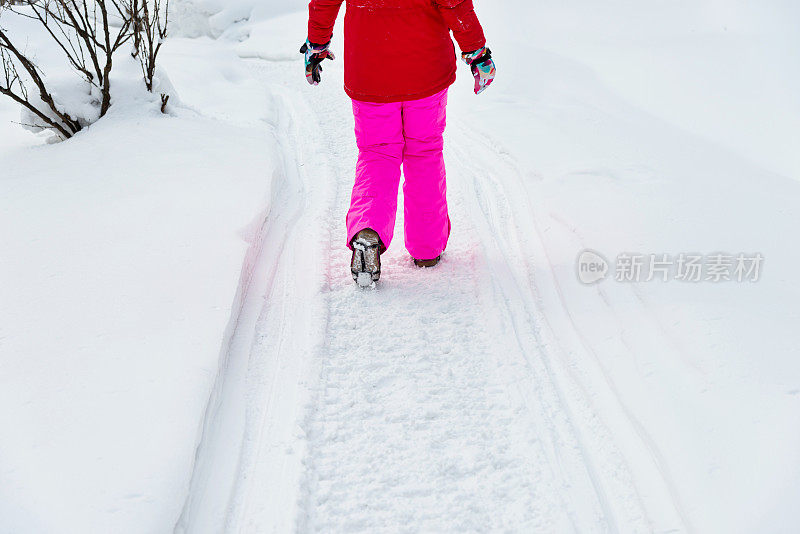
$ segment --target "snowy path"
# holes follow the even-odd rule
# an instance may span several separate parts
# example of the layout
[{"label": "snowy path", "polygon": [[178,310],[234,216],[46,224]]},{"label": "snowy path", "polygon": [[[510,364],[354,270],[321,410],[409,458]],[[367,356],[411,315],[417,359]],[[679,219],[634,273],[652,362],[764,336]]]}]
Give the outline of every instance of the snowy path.
[{"label": "snowy path", "polygon": [[[482,137],[451,118],[447,142],[453,234],[442,264],[433,270],[416,270],[402,246],[402,206],[394,246],[384,257],[384,277],[375,291],[358,291],[349,276],[343,225],[356,157],[348,100],[339,89],[341,72],[332,68],[324,85],[310,92],[283,62],[253,62],[254,74],[271,88],[277,115],[271,124],[285,141],[284,190],[277,192],[263,228],[262,244],[251,252],[252,265],[245,266],[241,312],[233,319],[228,353],[210,404],[189,498],[177,529],[192,532],[271,532],[476,531],[615,532],[687,530],[669,482],[641,436],[628,440],[626,452],[619,449],[592,402],[598,394],[585,386],[537,311],[538,285],[559,291],[547,261],[532,263],[531,258],[546,258],[523,183],[512,159]],[[623,405],[613,406],[631,436],[636,436],[635,422],[626,419]]]},{"label": "snowy path", "polygon": [[[307,31],[307,0],[187,0],[177,3],[160,62],[174,87],[167,118],[129,83],[140,85],[139,67],[120,57],[115,103],[107,116],[68,142],[51,144],[19,127],[19,108],[12,100],[0,98],[0,499],[0,534],[36,532],[200,533],[375,532],[800,532],[800,322],[797,231],[800,226],[800,92],[798,3],[729,1],[619,2],[507,0],[477,7],[499,65],[498,81],[478,98],[463,64],[451,93],[446,148],[453,233],[444,261],[434,270],[417,271],[404,251],[401,220],[378,289],[359,292],[348,275],[344,222],[356,159],[350,103],[342,91],[342,61],[326,62],[323,85],[307,86],[297,43]],[[3,26],[20,35],[66,106],[77,97],[60,51],[36,23],[4,11]],[[716,281],[709,271],[716,259],[741,255],[765,260],[751,279]],[[576,256],[588,247],[609,259],[609,279],[588,287],[576,279]],[[616,281],[621,257],[642,259],[639,281]],[[680,258],[696,256],[707,262],[692,282],[679,277]],[[646,264],[667,255],[674,265],[666,282]],[[342,53],[343,25],[338,21],[333,48]]]}]

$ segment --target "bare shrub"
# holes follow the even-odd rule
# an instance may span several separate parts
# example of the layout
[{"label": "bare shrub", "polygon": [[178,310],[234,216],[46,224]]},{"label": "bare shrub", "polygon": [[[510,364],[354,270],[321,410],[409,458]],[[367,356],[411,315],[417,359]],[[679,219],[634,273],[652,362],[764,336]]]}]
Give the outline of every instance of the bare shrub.
[{"label": "bare shrub", "polygon": [[[7,0],[1,0],[0,17],[5,12],[37,21],[61,52],[64,59],[98,95],[99,119],[107,113],[111,105],[111,75],[115,53],[128,42],[133,41],[133,55],[139,57],[146,87],[152,92],[158,52],[167,33],[167,16],[168,2],[162,6],[162,0],[17,0],[13,5]],[[29,54],[14,42],[2,25],[0,20],[0,59],[3,71],[0,81],[0,92],[17,102],[63,138],[69,138],[87,125],[71,115],[68,110],[59,108],[41,70]],[[162,112],[165,108],[168,95],[162,95]]]},{"label": "bare shrub", "polygon": [[[138,55],[142,68],[145,84],[149,92],[153,92],[153,87],[158,55],[163,43],[167,36],[167,32],[169,16],[169,0],[153,0],[149,2],[145,0],[132,0],[135,25],[135,32],[134,37],[135,41],[134,54]],[[165,111],[169,95],[161,93],[161,112]]]}]

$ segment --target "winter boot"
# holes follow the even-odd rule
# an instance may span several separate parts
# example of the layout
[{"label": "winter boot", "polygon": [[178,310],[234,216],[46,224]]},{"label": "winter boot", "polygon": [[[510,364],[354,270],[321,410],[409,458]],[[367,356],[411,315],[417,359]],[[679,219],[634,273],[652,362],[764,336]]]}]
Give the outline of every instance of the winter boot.
[{"label": "winter boot", "polygon": [[362,287],[368,287],[379,280],[381,271],[380,256],[383,246],[379,236],[374,230],[367,228],[358,232],[354,237],[351,243],[353,249],[353,253],[351,263],[351,272],[356,283]]},{"label": "winter boot", "polygon": [[441,255],[435,258],[427,260],[414,259],[415,265],[420,268],[427,268],[436,266],[440,261]]}]

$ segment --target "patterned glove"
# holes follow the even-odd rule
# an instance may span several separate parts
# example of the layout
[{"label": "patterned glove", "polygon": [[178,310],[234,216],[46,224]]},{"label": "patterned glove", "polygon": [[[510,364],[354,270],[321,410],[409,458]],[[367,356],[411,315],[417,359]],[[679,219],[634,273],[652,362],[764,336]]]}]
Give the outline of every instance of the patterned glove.
[{"label": "patterned glove", "polygon": [[496,75],[496,67],[489,49],[485,46],[475,51],[462,53],[462,60],[470,66],[473,75],[475,79],[475,86],[474,88],[475,94],[480,94],[493,82]]},{"label": "patterned glove", "polygon": [[321,80],[322,64],[323,60],[327,58],[331,60],[335,59],[334,54],[329,49],[331,42],[324,44],[315,44],[307,40],[302,46],[300,50],[305,56],[305,72],[308,83],[312,85],[318,85]]}]

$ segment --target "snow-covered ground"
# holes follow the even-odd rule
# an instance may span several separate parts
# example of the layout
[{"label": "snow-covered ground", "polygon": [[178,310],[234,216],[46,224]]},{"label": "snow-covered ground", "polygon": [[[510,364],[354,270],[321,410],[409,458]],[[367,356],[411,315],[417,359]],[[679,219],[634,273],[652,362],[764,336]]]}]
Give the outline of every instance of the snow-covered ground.
[{"label": "snow-covered ground", "polygon": [[277,108],[234,53],[209,40],[170,42],[163,62],[183,87],[188,107],[172,107],[172,117],[127,101],[113,107],[106,118],[66,143],[50,145],[10,121],[19,121],[19,111],[3,98],[0,103],[0,355],[0,533],[166,532],[172,529],[185,499],[203,414],[238,307],[249,282],[252,261],[260,247],[263,222],[285,182]]},{"label": "snow-covered ground", "polygon": [[[465,68],[451,91],[446,151],[453,232],[447,253],[437,269],[417,271],[398,242],[385,256],[383,280],[375,291],[356,291],[348,272],[343,223],[355,161],[352,123],[339,61],[327,65],[321,87],[306,85],[297,49],[305,33],[303,2],[179,2],[179,35],[167,42],[162,63],[183,103],[168,117],[121,107],[71,141],[51,146],[14,125],[0,127],[0,532],[308,532],[443,531],[592,532],[796,532],[800,525],[800,369],[798,325],[800,196],[800,83],[796,4],[787,1],[615,2],[476,1],[498,63],[499,79],[485,94],[475,98]],[[764,259],[758,282],[617,282],[613,265],[619,254],[762,254]],[[576,276],[576,257],[589,247],[611,262],[609,279],[587,287]],[[18,120],[17,110],[0,99],[0,121]]]}]

